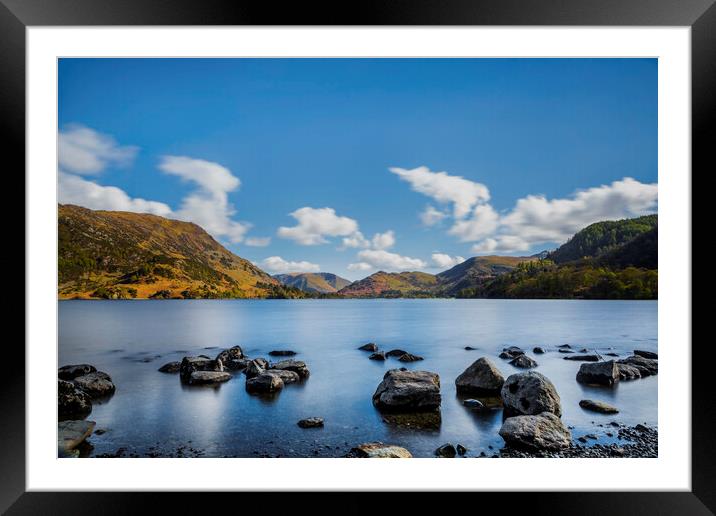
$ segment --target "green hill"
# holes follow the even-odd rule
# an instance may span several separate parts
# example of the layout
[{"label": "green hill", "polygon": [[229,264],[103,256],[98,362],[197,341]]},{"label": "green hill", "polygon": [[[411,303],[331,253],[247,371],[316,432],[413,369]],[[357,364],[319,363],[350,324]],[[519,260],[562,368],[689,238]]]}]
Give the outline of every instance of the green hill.
[{"label": "green hill", "polygon": [[339,294],[346,297],[433,297],[435,288],[438,284],[438,278],[434,275],[422,272],[410,272],[390,273],[379,271],[361,280],[354,282],[340,290]]},{"label": "green hill", "polygon": [[462,290],[476,287],[497,276],[512,271],[520,262],[532,261],[537,258],[531,257],[485,256],[471,258],[436,276],[440,284],[438,288],[443,295],[453,296]]},{"label": "green hill", "polygon": [[58,297],[63,298],[174,298],[269,297],[278,285],[278,281],[248,261],[231,253],[201,228],[193,223],[169,219],[154,215],[115,211],[96,211],[72,205],[58,205]]},{"label": "green hill", "polygon": [[319,293],[333,293],[337,292],[351,283],[350,281],[346,279],[331,273],[289,273],[273,275],[275,278],[284,285],[294,287],[306,292]]}]

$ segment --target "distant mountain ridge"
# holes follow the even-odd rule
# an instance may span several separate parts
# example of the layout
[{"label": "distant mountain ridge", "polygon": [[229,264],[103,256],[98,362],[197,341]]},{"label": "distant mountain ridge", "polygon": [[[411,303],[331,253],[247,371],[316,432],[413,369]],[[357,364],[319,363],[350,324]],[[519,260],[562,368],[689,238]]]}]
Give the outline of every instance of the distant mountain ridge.
[{"label": "distant mountain ridge", "polygon": [[379,271],[363,279],[354,282],[340,290],[338,294],[348,297],[421,297],[430,296],[438,283],[437,276],[422,272],[397,272],[391,273]]},{"label": "distant mountain ridge", "polygon": [[272,276],[284,285],[300,289],[305,292],[324,293],[335,293],[350,284],[351,281],[332,273],[318,272],[320,273],[295,273],[277,274]]}]

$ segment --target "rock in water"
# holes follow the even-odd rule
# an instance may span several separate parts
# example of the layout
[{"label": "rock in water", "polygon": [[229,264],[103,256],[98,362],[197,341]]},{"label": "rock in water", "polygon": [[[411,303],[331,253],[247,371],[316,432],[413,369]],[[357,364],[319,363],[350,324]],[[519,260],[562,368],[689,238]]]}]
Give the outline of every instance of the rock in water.
[{"label": "rock in water", "polygon": [[532,450],[548,450],[552,451],[567,448],[571,445],[571,433],[564,425],[559,417],[549,411],[536,415],[526,415],[507,418],[499,431],[500,436],[504,439],[507,445],[516,448],[524,448]]},{"label": "rock in water", "polygon": [[58,382],[58,416],[84,416],[88,414],[92,411],[92,402],[90,396],[76,387],[72,382],[59,379]]},{"label": "rock in water", "polygon": [[373,403],[377,408],[388,411],[415,412],[438,410],[441,402],[439,374],[425,371],[413,371],[394,369],[386,372],[382,381],[377,388],[372,398]]},{"label": "rock in water", "polygon": [[604,362],[586,363],[581,364],[580,368],[576,376],[576,380],[581,383],[590,384],[603,385],[610,386],[619,381],[619,372],[616,363],[612,360]]},{"label": "rock in water", "polygon": [[541,347],[537,347],[533,348],[533,353],[538,354],[544,354],[545,352],[545,350]]},{"label": "rock in water", "polygon": [[96,368],[94,366],[87,364],[79,364],[75,365],[68,365],[58,368],[58,377],[63,380],[72,380],[77,377],[88,374],[96,371]]},{"label": "rock in water", "polygon": [[298,353],[297,352],[290,350],[274,350],[267,353],[271,356],[294,356]]},{"label": "rock in water", "polygon": [[384,352],[376,352],[371,354],[368,358],[371,360],[383,361],[386,360],[386,356]]},{"label": "rock in water", "polygon": [[546,411],[561,417],[561,400],[552,382],[539,372],[530,371],[528,372],[514,374],[508,377],[501,390],[505,413],[508,417],[514,415],[535,415]]},{"label": "rock in water", "polygon": [[521,355],[508,362],[512,365],[519,368],[526,369],[537,367],[537,362],[531,358],[525,355]]},{"label": "rock in water", "polygon": [[231,371],[240,371],[246,369],[251,360],[247,358],[235,359],[229,358],[226,362],[222,361],[222,364],[226,370],[227,369]]},{"label": "rock in water", "polygon": [[193,371],[190,376],[188,382],[191,385],[208,385],[222,383],[231,379],[231,374],[227,372],[217,371]]},{"label": "rock in water", "polygon": [[596,355],[586,354],[588,355],[579,355],[575,354],[573,355],[566,356],[562,359],[567,360],[577,361],[594,362],[598,362],[600,358]]},{"label": "rock in water", "polygon": [[250,393],[274,393],[279,391],[284,388],[284,383],[280,376],[273,374],[262,373],[252,378],[246,379],[246,390]]},{"label": "rock in water", "polygon": [[585,399],[579,402],[580,407],[586,410],[607,414],[615,414],[619,412],[618,409],[606,403],[599,401]]},{"label": "rock in water", "polygon": [[465,346],[464,349],[468,351],[476,350],[478,348],[475,348],[471,346]]},{"label": "rock in water", "polygon": [[222,365],[229,369],[233,369],[232,365],[236,365],[235,362],[245,358],[245,356],[241,347],[237,345],[230,348],[222,351],[216,356],[215,361],[221,361]]},{"label": "rock in water", "polygon": [[165,364],[158,369],[159,372],[168,373],[178,373],[180,370],[181,363],[177,361],[173,361],[175,362],[170,362],[166,364]]},{"label": "rock in water", "polygon": [[638,368],[631,365],[617,362],[617,367],[619,374],[620,380],[630,380],[637,379],[641,378],[641,374]]},{"label": "rock in water", "polygon": [[92,421],[82,420],[70,420],[58,422],[58,449],[66,451],[72,450],[91,435],[96,423]]},{"label": "rock in water", "polygon": [[408,353],[407,351],[399,349],[394,349],[385,353],[386,357],[400,357],[403,355]]},{"label": "rock in water", "polygon": [[380,442],[373,442],[371,443],[365,443],[351,449],[347,456],[355,458],[412,458],[411,453],[406,449],[399,446],[384,444]]},{"label": "rock in water", "polygon": [[376,352],[378,349],[377,345],[374,343],[368,343],[359,347],[358,349],[364,351]]},{"label": "rock in water", "polygon": [[271,369],[285,370],[292,371],[298,374],[301,379],[309,378],[310,373],[305,363],[306,362],[291,359],[287,360],[281,361],[271,365],[270,368]]},{"label": "rock in water", "polygon": [[640,356],[631,356],[618,361],[618,363],[631,365],[639,370],[641,377],[645,377],[658,374],[658,360],[645,358]]},{"label": "rock in water", "polygon": [[485,409],[485,405],[480,401],[475,399],[466,399],[463,401],[463,405],[468,408],[474,410],[481,410]]},{"label": "rock in water", "polygon": [[571,349],[571,346],[568,344],[565,344],[557,346],[559,349]]},{"label": "rock in water", "polygon": [[456,447],[457,451],[459,455],[464,456],[466,453],[468,451],[466,447],[461,444],[458,444]]},{"label": "rock in water", "polygon": [[85,375],[79,376],[74,379],[74,383],[82,390],[94,398],[108,396],[114,393],[116,388],[108,374],[100,371],[96,371]]},{"label": "rock in water", "polygon": [[435,455],[439,457],[448,458],[453,458],[457,455],[457,450],[455,446],[450,443],[446,443],[435,450]]},{"label": "rock in water", "polygon": [[658,354],[654,352],[642,350],[635,350],[633,351],[634,355],[642,357],[648,359],[654,359],[654,360],[658,359]]},{"label": "rock in water", "polygon": [[263,363],[260,359],[256,359],[250,361],[245,368],[244,372],[247,378],[253,378],[263,373],[266,369],[265,360]]},{"label": "rock in water", "polygon": [[297,425],[302,428],[315,428],[324,426],[324,420],[319,417],[312,417],[310,418],[302,419],[298,421]]},{"label": "rock in water", "polygon": [[412,353],[405,353],[399,357],[399,361],[404,362],[412,362],[419,361],[423,360],[423,357],[411,354]]},{"label": "rock in water", "polygon": [[498,394],[504,383],[504,377],[496,366],[489,358],[481,357],[470,365],[466,370],[457,377],[455,381],[457,392],[463,394],[493,395]]},{"label": "rock in water", "polygon": [[574,351],[573,350],[564,348],[565,349],[561,349],[557,350],[561,353],[568,354],[574,353]]},{"label": "rock in water", "polygon": [[288,370],[276,370],[272,369],[270,370],[266,370],[261,374],[270,374],[278,376],[285,383],[283,384],[288,384],[295,383],[300,381],[300,377],[296,372]]},{"label": "rock in water", "polygon": [[209,371],[222,372],[224,368],[222,362],[219,360],[214,360],[204,357],[184,357],[180,365],[180,377],[183,382],[188,382],[193,372],[198,371]]}]

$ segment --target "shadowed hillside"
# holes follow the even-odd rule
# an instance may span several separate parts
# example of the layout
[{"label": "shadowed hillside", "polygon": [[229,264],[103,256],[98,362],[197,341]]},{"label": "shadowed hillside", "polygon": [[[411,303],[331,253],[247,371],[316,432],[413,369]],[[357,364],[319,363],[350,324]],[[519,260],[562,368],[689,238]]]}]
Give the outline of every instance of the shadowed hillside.
[{"label": "shadowed hillside", "polygon": [[346,279],[331,273],[289,273],[285,274],[277,274],[273,276],[284,285],[296,288],[306,292],[321,293],[335,293],[351,283],[350,281]]}]

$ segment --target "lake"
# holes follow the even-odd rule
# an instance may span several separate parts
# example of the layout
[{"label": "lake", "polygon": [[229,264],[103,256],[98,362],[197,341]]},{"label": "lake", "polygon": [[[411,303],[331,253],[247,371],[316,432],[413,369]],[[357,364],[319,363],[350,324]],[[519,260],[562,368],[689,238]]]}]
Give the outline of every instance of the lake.
[{"label": "lake", "polygon": [[[623,358],[636,349],[657,351],[657,301],[392,299],[363,300],[233,300],[63,301],[59,303],[59,365],[87,362],[110,374],[117,388],[115,395],[101,404],[96,404],[88,418],[106,433],[91,436],[90,457],[126,448],[126,455],[227,457],[340,457],[357,444],[377,440],[406,447],[415,456],[432,457],[435,449],[446,442],[461,443],[469,449],[468,456],[490,455],[504,444],[498,433],[501,423],[501,410],[478,414],[464,407],[455,392],[454,379],[475,360],[484,355],[495,361],[505,377],[519,371],[497,356],[506,346],[519,345],[540,364],[536,369],[554,383],[561,398],[564,423],[573,427],[573,437],[596,432],[602,442],[610,442],[602,426],[608,422],[657,424],[657,376],[621,383],[612,388],[589,387],[576,382],[575,376],[581,362],[568,361],[555,349],[561,344],[619,353]],[[213,357],[222,349],[239,344],[250,358],[267,357],[270,350],[294,349],[312,372],[305,383],[288,385],[272,400],[247,394],[244,376],[241,372],[219,387],[182,386],[178,375],[158,373],[159,366],[187,355],[205,354]],[[402,367],[437,372],[441,379],[442,406],[440,428],[416,429],[388,424],[372,405],[371,397],[387,369]],[[399,348],[424,357],[423,361],[405,364],[392,357],[383,362],[368,360],[369,353],[356,349],[365,342],[375,342],[382,351]],[[577,403],[585,398],[605,401],[621,409],[615,416],[583,411]],[[325,428],[300,429],[297,420],[314,416],[323,417]],[[544,347],[548,353],[535,356],[531,351],[534,346]],[[479,349],[467,352],[465,345]]]}]

